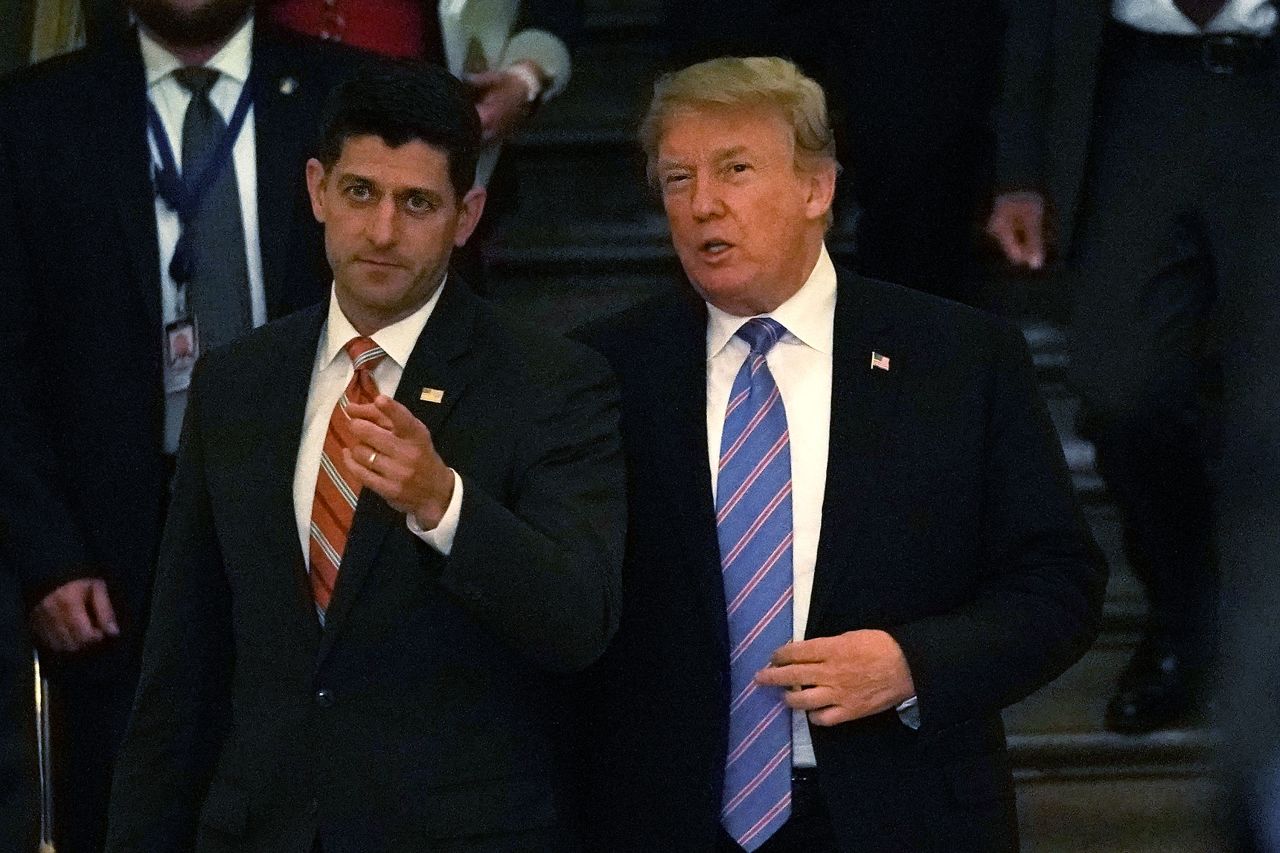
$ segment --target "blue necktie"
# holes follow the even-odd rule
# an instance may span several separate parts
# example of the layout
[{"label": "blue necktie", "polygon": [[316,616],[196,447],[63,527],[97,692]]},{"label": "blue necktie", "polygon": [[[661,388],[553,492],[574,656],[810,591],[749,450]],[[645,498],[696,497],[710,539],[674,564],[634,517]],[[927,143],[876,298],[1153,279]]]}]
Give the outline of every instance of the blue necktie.
[{"label": "blue necktie", "polygon": [[752,676],[767,665],[773,652],[792,639],[793,560],[792,483],[787,418],[781,397],[766,362],[766,353],[787,331],[773,319],[753,318],[735,333],[750,345],[750,353],[734,381],[726,411],[717,478],[717,522],[731,649],[731,694],[729,748],[726,764],[722,817],[723,828],[747,851],[755,851],[791,816],[791,722],[781,689],[756,687]]}]

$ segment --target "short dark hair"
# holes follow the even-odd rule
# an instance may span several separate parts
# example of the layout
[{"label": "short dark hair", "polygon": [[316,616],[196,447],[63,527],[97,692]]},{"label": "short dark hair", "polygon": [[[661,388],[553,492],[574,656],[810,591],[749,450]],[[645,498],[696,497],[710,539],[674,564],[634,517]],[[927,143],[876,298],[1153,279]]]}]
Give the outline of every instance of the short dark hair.
[{"label": "short dark hair", "polygon": [[459,199],[474,185],[477,160],[481,146],[481,129],[478,114],[463,83],[439,66],[410,60],[394,61],[388,60],[366,65],[332,91],[325,110],[317,158],[328,172],[336,163],[347,140],[357,136],[374,135],[394,149],[416,139],[444,152],[448,161],[450,181]]}]

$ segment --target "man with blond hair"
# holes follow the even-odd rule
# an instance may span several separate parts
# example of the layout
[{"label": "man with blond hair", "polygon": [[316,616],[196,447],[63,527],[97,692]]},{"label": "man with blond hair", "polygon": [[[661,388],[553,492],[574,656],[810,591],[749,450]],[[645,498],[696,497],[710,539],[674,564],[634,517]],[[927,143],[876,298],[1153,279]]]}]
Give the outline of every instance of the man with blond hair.
[{"label": "man with blond hair", "polygon": [[999,711],[1050,681],[1087,650],[1097,630],[1106,570],[1080,517],[1024,344],[1015,328],[972,310],[836,268],[824,246],[838,166],[821,88],[781,58],[713,59],[660,79],[642,129],[650,178],[659,190],[689,286],[585,333],[611,363],[623,386],[623,435],[631,481],[621,631],[587,685],[580,805],[589,849],[618,851],[991,851],[1018,847],[1013,791]]}]

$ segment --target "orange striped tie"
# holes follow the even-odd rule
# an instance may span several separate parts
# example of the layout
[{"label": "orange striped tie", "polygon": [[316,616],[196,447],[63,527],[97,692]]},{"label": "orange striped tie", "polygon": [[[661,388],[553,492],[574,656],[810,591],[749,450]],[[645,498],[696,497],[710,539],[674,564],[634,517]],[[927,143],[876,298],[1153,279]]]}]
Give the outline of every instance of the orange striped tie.
[{"label": "orange striped tie", "polygon": [[385,356],[386,352],[368,337],[355,337],[344,346],[354,368],[354,374],[334,408],[324,442],[311,517],[309,551],[310,582],[319,618],[322,624],[331,599],[359,495],[357,480],[344,463],[342,451],[359,443],[351,430],[346,408],[349,403],[371,404],[379,393],[372,371]]}]

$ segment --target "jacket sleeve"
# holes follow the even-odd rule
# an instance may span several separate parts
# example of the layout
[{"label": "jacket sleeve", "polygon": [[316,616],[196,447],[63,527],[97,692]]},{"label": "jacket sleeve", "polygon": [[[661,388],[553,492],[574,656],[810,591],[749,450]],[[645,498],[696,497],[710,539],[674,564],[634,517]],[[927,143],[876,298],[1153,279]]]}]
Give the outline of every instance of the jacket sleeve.
[{"label": "jacket sleeve", "polygon": [[111,800],[108,852],[162,853],[188,851],[194,847],[199,811],[211,779],[219,749],[230,727],[233,644],[231,633],[231,595],[215,533],[207,488],[200,422],[200,380],[207,358],[199,363],[191,388],[181,442],[174,496],[163,538],[139,685],[129,727],[117,761]]},{"label": "jacket sleeve", "polygon": [[567,369],[521,441],[511,497],[500,502],[464,476],[464,496],[453,547],[440,580],[492,631],[549,671],[573,671],[587,666],[601,654],[618,625],[625,507],[622,458],[618,428],[618,396],[615,381],[599,357],[581,350],[579,363]]},{"label": "jacket sleeve", "polygon": [[[0,236],[0,350],[0,555],[16,574],[28,604],[38,602],[46,593],[71,580],[91,576],[83,534],[66,491],[48,429],[48,395],[55,392],[41,368],[41,327],[49,318],[41,317],[36,296],[39,287],[33,263],[25,247],[31,243],[19,213],[21,183],[13,160],[15,143],[12,122],[0,122]],[[0,85],[0,115],[14,115],[4,85]]]},{"label": "jacket sleeve", "polygon": [[989,714],[1020,700],[1057,676],[1084,654],[1098,633],[1107,576],[1106,565],[1079,512],[1066,466],[1044,403],[1036,391],[1034,370],[1024,343],[1015,328],[1003,328],[988,378],[989,419],[986,435],[981,522],[980,576],[973,598],[957,609],[887,629],[904,651],[918,694],[922,735]]},{"label": "jacket sleeve", "polygon": [[1002,49],[1000,87],[993,114],[996,142],[996,192],[1027,190],[1045,192],[1044,158],[1051,91],[1051,80],[1054,46],[1052,37],[1055,0],[1008,0],[1002,3],[1006,17],[1006,31]]}]

